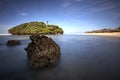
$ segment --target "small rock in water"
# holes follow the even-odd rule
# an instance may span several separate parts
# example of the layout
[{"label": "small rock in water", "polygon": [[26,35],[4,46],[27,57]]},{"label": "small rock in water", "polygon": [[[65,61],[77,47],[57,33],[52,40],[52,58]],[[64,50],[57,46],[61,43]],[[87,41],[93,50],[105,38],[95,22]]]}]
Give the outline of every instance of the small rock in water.
[{"label": "small rock in water", "polygon": [[56,42],[52,40],[53,39],[46,37],[48,36],[32,35],[34,36],[30,36],[30,39],[32,42],[28,44],[28,47],[24,49],[27,51],[27,55],[31,66],[34,68],[39,68],[47,66],[51,64],[53,64],[57,61],[58,61],[60,54],[60,48],[58,44],[56,44]]},{"label": "small rock in water", "polygon": [[9,40],[7,43],[8,46],[13,46],[20,45],[22,43],[18,40]]}]

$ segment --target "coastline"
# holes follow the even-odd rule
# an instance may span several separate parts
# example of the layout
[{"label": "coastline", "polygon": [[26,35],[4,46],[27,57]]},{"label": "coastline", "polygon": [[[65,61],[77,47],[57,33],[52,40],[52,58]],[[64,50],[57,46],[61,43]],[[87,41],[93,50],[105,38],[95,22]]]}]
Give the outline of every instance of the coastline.
[{"label": "coastline", "polygon": [[91,35],[104,36],[109,36],[116,37],[120,37],[120,32],[113,32],[111,33],[85,33],[85,35]]},{"label": "coastline", "polygon": [[10,34],[0,34],[1,35],[12,35]]}]

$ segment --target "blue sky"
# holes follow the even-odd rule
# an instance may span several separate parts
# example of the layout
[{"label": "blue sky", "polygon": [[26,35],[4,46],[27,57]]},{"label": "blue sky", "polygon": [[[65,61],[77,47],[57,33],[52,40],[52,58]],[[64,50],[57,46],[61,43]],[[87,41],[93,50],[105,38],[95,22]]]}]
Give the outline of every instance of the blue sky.
[{"label": "blue sky", "polygon": [[104,28],[114,28],[118,26],[120,26],[120,0],[0,0],[0,34],[4,33],[4,34],[8,32],[6,31],[12,27],[13,27],[22,23],[34,21],[45,21],[43,22],[49,21],[49,24],[55,24],[60,26],[65,32],[66,33],[82,32],[99,29]]}]

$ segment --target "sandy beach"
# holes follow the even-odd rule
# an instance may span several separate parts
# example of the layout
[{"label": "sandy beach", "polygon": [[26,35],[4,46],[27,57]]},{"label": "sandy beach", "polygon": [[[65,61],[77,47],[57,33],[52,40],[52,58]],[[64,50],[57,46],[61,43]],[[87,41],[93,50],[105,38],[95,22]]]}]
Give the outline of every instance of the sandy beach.
[{"label": "sandy beach", "polygon": [[116,37],[120,37],[120,32],[115,32],[113,33],[85,33],[85,35],[92,35],[105,36],[111,36]]}]

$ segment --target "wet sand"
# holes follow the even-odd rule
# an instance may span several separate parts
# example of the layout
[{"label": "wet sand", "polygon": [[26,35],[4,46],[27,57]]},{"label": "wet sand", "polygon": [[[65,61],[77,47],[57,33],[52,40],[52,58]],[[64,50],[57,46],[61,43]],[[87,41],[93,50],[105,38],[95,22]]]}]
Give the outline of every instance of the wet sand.
[{"label": "wet sand", "polygon": [[120,32],[115,32],[113,33],[85,33],[85,35],[93,35],[106,36],[111,36],[116,37],[120,37]]}]

